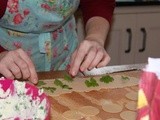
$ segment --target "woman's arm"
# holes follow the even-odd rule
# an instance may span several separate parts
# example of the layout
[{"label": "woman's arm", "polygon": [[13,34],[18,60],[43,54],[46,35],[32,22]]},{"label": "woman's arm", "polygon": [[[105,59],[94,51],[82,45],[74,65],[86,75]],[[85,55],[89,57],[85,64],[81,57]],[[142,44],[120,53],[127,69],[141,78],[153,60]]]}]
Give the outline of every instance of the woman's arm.
[{"label": "woman's arm", "polygon": [[97,16],[99,16],[104,18],[111,24],[113,12],[115,7],[115,0],[80,0],[80,9],[82,10],[84,22],[86,23],[90,18]]},{"label": "woman's arm", "polygon": [[103,46],[104,46],[106,39],[110,26],[109,21],[108,21],[102,17],[93,17],[91,18],[87,21],[85,29],[86,31],[86,35],[85,39],[88,40],[96,41],[98,42]]},{"label": "woman's arm", "polygon": [[80,7],[82,11],[85,25],[86,35],[86,39],[91,38],[97,39],[101,40],[99,42],[103,43],[102,46],[104,43],[105,39],[106,41],[107,34],[111,24],[113,12],[115,7],[115,0],[81,0],[80,3]]},{"label": "woman's arm", "polygon": [[92,68],[97,67],[101,67],[107,65],[110,60],[110,58],[108,54],[104,48],[104,46],[106,39],[110,26],[112,18],[113,12],[115,5],[115,0],[90,0],[81,0],[81,7],[84,18],[86,34],[86,37],[75,51],[72,56],[70,65],[71,67],[69,73],[74,76],[78,73],[79,70],[83,72],[84,71],[87,69],[91,70]]}]

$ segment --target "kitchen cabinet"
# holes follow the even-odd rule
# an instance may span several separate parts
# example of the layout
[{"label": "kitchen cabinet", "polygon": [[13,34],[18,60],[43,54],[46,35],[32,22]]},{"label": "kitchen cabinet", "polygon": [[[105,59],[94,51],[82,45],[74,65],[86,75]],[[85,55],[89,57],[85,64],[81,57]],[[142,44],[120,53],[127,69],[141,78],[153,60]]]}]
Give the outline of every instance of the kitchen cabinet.
[{"label": "kitchen cabinet", "polygon": [[[132,64],[139,63],[146,63],[148,59],[148,57],[160,57],[159,47],[160,45],[160,6],[156,5],[158,6],[146,6],[126,7],[116,7],[113,18],[113,20],[109,35],[108,36],[105,48],[111,57],[111,61],[110,61],[109,65]],[[81,17],[77,17],[77,30],[79,39],[82,40],[84,37],[83,21]]]},{"label": "kitchen cabinet", "polygon": [[113,19],[113,22],[111,30],[107,40],[108,42],[106,45],[106,49],[110,55],[112,60],[109,64],[110,65],[129,64],[142,63],[146,63],[149,56],[150,57],[160,57],[159,47],[160,43],[160,7],[156,6],[148,7],[140,6],[142,7],[129,7],[116,9]]},{"label": "kitchen cabinet", "polygon": [[160,59],[160,13],[147,13],[145,14],[139,14],[138,13],[137,18],[139,18],[137,22],[137,41],[136,39],[137,50],[135,52],[135,61],[136,63],[141,62],[145,62],[145,60],[149,57],[159,57]]},{"label": "kitchen cabinet", "polygon": [[135,36],[133,36],[133,32],[137,31],[136,30],[135,22],[136,20],[135,16],[131,14],[125,14],[121,15],[115,15],[114,17],[114,21],[107,40],[106,49],[110,56],[111,56],[111,60],[109,64],[111,65],[126,64],[132,63],[134,62],[133,58],[134,50],[133,48],[136,46],[133,44],[133,39],[135,39]]},{"label": "kitchen cabinet", "polygon": [[113,23],[107,40],[108,42],[106,46],[106,49],[110,55],[112,60],[109,64],[110,65],[129,64],[142,63],[146,63],[148,59],[148,57],[156,57],[154,58],[160,57],[159,47],[160,43],[160,7],[155,9],[155,7],[151,6],[153,7],[132,7],[132,9],[126,8],[122,10],[116,11],[113,18]]}]

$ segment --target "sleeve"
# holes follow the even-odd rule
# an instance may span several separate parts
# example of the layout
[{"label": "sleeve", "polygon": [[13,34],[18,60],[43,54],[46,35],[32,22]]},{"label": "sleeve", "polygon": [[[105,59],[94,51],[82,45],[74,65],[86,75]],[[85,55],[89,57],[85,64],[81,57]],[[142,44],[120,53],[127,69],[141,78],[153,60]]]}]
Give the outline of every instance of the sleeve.
[{"label": "sleeve", "polygon": [[0,0],[0,19],[4,14],[6,9],[7,3],[8,0]]},{"label": "sleeve", "polygon": [[8,50],[5,50],[0,44],[0,53],[6,51]]},{"label": "sleeve", "polygon": [[102,17],[109,21],[110,25],[111,24],[113,13],[115,6],[115,0],[80,0],[80,8],[82,11],[85,24],[91,17],[98,16]]}]

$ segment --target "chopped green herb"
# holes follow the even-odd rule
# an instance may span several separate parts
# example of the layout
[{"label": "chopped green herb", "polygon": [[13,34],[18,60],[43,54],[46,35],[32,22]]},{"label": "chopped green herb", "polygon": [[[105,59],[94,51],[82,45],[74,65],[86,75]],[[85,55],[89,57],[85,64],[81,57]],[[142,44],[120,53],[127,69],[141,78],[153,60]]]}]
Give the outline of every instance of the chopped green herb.
[{"label": "chopped green herb", "polygon": [[38,81],[37,87],[38,85],[39,87],[46,84],[46,83],[42,81]]},{"label": "chopped green herb", "polygon": [[106,83],[113,82],[114,81],[113,77],[112,77],[108,75],[104,76],[103,75],[100,79],[100,81]]},{"label": "chopped green herb", "polygon": [[63,84],[59,79],[55,79],[54,84],[57,86],[61,86],[59,87],[63,86]]},{"label": "chopped green herb", "polygon": [[19,111],[19,108],[17,104],[15,107],[16,111]]},{"label": "chopped green herb", "polygon": [[54,82],[55,85],[61,87],[63,89],[73,89],[67,85],[62,83],[60,80],[56,79]]},{"label": "chopped green herb", "polygon": [[121,79],[124,80],[130,80],[129,77],[125,76],[121,76]]},{"label": "chopped green herb", "polygon": [[99,85],[96,80],[92,77],[91,76],[90,80],[86,80],[85,83],[87,87],[94,87],[99,86]]},{"label": "chopped green herb", "polygon": [[72,82],[73,80],[72,76],[68,75],[70,74],[65,74],[64,76],[64,80],[69,81],[67,82]]},{"label": "chopped green herb", "polygon": [[42,87],[43,89],[52,93],[55,93],[53,92],[57,89],[56,88],[52,87]]},{"label": "chopped green herb", "polygon": [[67,85],[63,85],[62,88],[65,89],[73,89]]},{"label": "chopped green herb", "polygon": [[40,108],[42,111],[44,109],[42,105]]}]

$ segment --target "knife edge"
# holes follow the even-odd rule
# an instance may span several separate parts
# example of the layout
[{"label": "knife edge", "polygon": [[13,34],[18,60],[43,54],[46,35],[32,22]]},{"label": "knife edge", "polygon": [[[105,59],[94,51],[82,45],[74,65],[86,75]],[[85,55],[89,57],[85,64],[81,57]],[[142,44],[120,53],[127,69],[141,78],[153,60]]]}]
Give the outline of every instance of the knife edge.
[{"label": "knife edge", "polygon": [[110,73],[123,72],[127,71],[140,70],[144,69],[146,65],[145,63],[141,64],[136,64],[122,65],[108,66],[99,68],[95,68],[91,70],[87,70],[83,72],[84,77],[85,76],[98,75],[109,74]]}]

